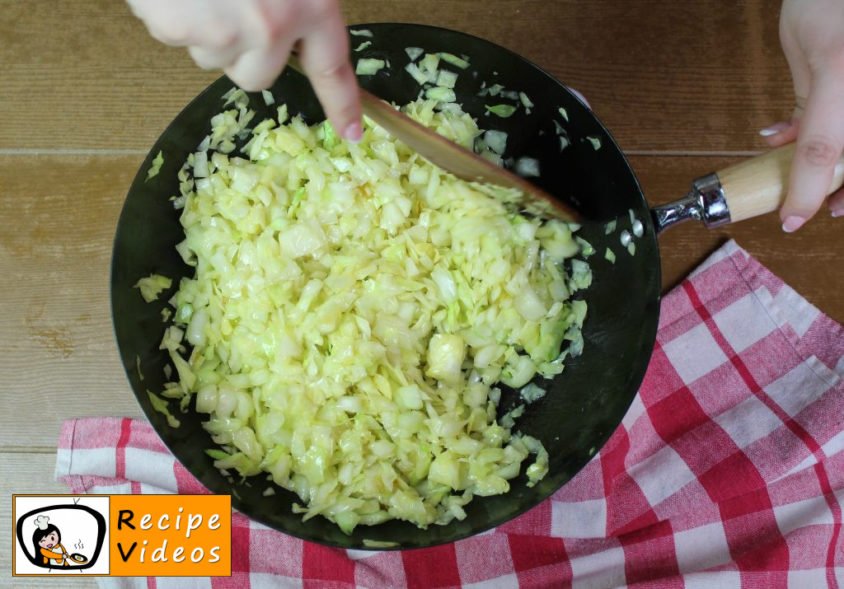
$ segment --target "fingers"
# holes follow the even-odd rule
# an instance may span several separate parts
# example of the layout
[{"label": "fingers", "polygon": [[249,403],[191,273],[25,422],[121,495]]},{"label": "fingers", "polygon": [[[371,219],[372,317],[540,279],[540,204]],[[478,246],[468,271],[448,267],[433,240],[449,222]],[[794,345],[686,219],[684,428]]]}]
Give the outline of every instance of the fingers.
[{"label": "fingers", "polygon": [[245,90],[254,91],[268,88],[282,71],[294,43],[301,42],[301,61],[332,125],[345,138],[355,141],[361,137],[361,110],[356,78],[350,62],[348,37],[337,0],[217,0],[127,0],[131,9],[146,25],[153,37],[169,45],[188,47],[189,53],[199,66],[208,69],[223,69],[232,80]]},{"label": "fingers", "polygon": [[[793,23],[797,20],[792,12],[797,9],[793,3],[785,3],[781,13],[779,31],[780,40],[792,77],[795,95],[796,97],[808,97],[812,78],[812,74],[808,60],[796,36]],[[798,98],[798,105],[803,106],[800,102],[801,98]]]},{"label": "fingers", "polygon": [[301,2],[253,1],[248,3],[241,1],[239,9],[235,3],[224,2],[212,20],[216,26],[209,26],[208,30],[217,29],[215,34],[205,33],[199,46],[191,47],[190,52],[197,64],[207,69],[220,68],[240,87],[248,91],[262,90],[271,86],[286,64],[293,44],[301,29],[302,7]]},{"label": "fingers", "polygon": [[205,47],[191,46],[188,50],[195,63],[200,67],[207,70],[216,69],[225,69],[233,66],[240,56],[242,50],[237,46],[225,49],[210,49]]},{"label": "fingers", "polygon": [[835,166],[844,150],[844,118],[841,114],[844,108],[844,76],[836,71],[825,70],[817,73],[809,93],[805,114],[800,123],[797,145],[789,182],[788,194],[780,212],[784,231],[793,233],[815,214],[827,197]]},{"label": "fingers", "polygon": [[287,62],[292,46],[285,38],[266,49],[261,48],[248,51],[240,56],[234,64],[224,70],[227,76],[240,87],[248,91],[256,91],[269,88],[278,76]]},{"label": "fingers", "polygon": [[794,141],[797,137],[799,129],[799,120],[786,121],[779,122],[759,131],[759,133],[767,144],[772,147],[778,147]]},{"label": "fingers", "polygon": [[183,0],[176,2],[165,0],[128,0],[129,5],[135,15],[144,22],[152,36],[162,43],[173,46],[187,46],[197,44],[199,35],[204,28],[196,25],[196,20],[205,18],[210,11],[205,8],[200,0]]},{"label": "fingers", "polygon": [[302,64],[326,113],[327,117],[338,133],[350,141],[358,141],[362,134],[360,102],[356,78],[349,57],[349,45],[348,36],[339,11],[333,8],[334,2],[328,2],[329,8],[314,20],[314,27],[302,41],[300,56]]},{"label": "fingers", "polygon": [[765,142],[772,147],[779,147],[797,140],[799,130],[799,122],[805,111],[806,99],[810,90],[811,73],[807,60],[794,34],[793,28],[790,24],[795,17],[790,12],[794,10],[794,5],[785,3],[781,13],[779,33],[782,47],[790,69],[794,86],[795,98],[795,108],[790,121],[781,121],[759,131]]},{"label": "fingers", "polygon": [[836,218],[840,217],[844,217],[844,189],[838,191],[831,196],[829,200],[829,208],[832,216]]}]

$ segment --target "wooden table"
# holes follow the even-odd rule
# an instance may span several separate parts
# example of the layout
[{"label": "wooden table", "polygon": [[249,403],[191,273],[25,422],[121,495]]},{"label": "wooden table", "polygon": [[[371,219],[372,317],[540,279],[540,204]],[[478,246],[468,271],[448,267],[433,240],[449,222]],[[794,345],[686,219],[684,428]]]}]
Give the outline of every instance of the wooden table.
[{"label": "wooden table", "polygon": [[[53,479],[55,447],[61,421],[74,416],[142,416],[120,366],[112,333],[108,281],[111,246],[118,214],[130,183],[149,147],[182,106],[219,75],[196,68],[184,50],[165,47],[153,40],[121,1],[109,0],[0,0],[0,255],[0,377],[3,406],[0,419],[0,523],[10,524],[10,493],[64,492]],[[668,202],[685,192],[693,178],[763,150],[756,130],[788,116],[793,104],[790,78],[777,36],[778,3],[774,0],[685,0],[588,0],[427,0],[347,0],[344,9],[349,23],[396,21],[427,23],[461,30],[489,39],[522,54],[583,93],[628,154],[651,203]],[[670,288],[725,240],[731,237],[827,314],[844,322],[844,222],[834,222],[825,211],[796,235],[783,235],[775,214],[710,232],[696,225],[673,229],[661,237],[665,289]],[[0,574],[9,580],[9,533],[0,533]],[[41,586],[40,582],[17,579],[15,586]]]}]

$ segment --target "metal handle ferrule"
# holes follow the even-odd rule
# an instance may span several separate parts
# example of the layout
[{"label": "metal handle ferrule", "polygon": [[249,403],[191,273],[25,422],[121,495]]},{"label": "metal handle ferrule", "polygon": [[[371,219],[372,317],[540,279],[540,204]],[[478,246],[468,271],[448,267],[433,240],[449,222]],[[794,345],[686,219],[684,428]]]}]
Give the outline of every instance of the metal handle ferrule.
[{"label": "metal handle ferrule", "polygon": [[722,184],[717,174],[713,173],[694,180],[691,191],[681,199],[668,204],[655,207],[651,210],[657,234],[671,226],[691,219],[701,221],[709,228],[721,226],[730,222],[730,214]]}]

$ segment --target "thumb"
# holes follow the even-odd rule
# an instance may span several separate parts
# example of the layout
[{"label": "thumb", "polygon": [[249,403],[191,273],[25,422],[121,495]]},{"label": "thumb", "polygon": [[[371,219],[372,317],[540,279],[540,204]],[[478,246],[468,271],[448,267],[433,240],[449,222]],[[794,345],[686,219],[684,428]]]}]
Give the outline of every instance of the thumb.
[{"label": "thumb", "polygon": [[784,232],[794,232],[817,212],[829,193],[835,167],[844,149],[844,78],[832,72],[818,72],[813,80],[804,115],[800,123],[796,149],[791,171],[787,196],[780,212]]}]

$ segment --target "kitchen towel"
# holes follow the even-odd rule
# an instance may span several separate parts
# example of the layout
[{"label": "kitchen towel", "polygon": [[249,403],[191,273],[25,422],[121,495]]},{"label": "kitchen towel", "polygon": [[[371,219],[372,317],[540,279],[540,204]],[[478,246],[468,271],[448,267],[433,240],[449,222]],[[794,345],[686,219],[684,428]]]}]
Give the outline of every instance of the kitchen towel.
[{"label": "kitchen towel", "polygon": [[[844,539],[841,532],[844,491],[844,328],[820,312],[730,240],[663,299],[657,342],[644,382],[624,420],[601,451],[571,482],[533,510],[492,531],[448,545],[421,550],[369,552],[329,548],[287,536],[233,514],[233,576],[214,578],[99,578],[102,587],[192,587],[247,589],[286,587],[464,587],[469,588],[620,587],[699,588],[736,587],[844,587]],[[75,493],[207,493],[169,453],[146,421],[114,418],[89,418],[66,421],[59,439],[56,474]]]}]

